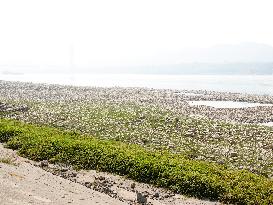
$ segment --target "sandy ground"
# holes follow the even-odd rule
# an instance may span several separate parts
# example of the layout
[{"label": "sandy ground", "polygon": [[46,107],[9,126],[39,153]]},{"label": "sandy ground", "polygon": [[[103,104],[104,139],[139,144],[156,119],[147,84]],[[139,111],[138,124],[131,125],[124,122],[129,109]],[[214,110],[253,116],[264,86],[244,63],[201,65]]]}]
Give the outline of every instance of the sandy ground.
[{"label": "sandy ground", "polygon": [[192,205],[196,204],[201,205],[208,205],[221,204],[217,202],[204,201],[185,197],[181,195],[175,194],[169,191],[146,184],[135,182],[120,176],[109,174],[110,173],[97,172],[93,170],[87,171],[83,170],[77,172],[68,168],[50,164],[44,167],[40,167],[41,163],[35,162],[18,156],[15,151],[5,148],[0,142],[0,205],[20,205],[35,204],[39,205],[52,204],[57,205],[68,204],[83,205],[104,204],[118,205],[127,204],[138,204],[137,194],[141,192],[140,196],[147,200],[147,204],[154,205],[174,205],[185,204]]},{"label": "sandy ground", "polygon": [[79,184],[52,174],[38,167],[32,165],[28,160],[18,157],[14,151],[3,148],[3,145],[0,145],[0,159],[12,159],[12,164],[0,163],[0,205],[13,205],[17,204],[20,205],[35,204],[39,205],[50,204],[58,205],[69,204],[81,205],[106,204],[121,205],[126,203],[119,200],[112,198],[109,196],[93,190]]}]

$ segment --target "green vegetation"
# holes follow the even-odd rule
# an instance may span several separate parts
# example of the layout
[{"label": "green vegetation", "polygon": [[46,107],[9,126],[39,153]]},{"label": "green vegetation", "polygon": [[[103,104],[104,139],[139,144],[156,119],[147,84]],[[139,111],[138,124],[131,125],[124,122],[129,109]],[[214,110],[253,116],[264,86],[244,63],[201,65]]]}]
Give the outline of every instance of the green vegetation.
[{"label": "green vegetation", "polygon": [[8,147],[19,150],[20,154],[35,160],[47,159],[54,162],[60,162],[72,165],[77,168],[94,169],[111,172],[123,175],[139,181],[145,182],[168,188],[179,193],[202,198],[216,199],[226,203],[243,204],[273,204],[273,182],[268,178],[245,171],[232,170],[224,166],[213,163],[188,159],[179,154],[171,153],[167,151],[153,151],[145,149],[137,145],[132,145],[113,140],[105,140],[92,137],[74,132],[68,132],[53,128],[41,126],[25,124],[19,121],[2,119],[0,121],[0,142],[6,142]]},{"label": "green vegetation", "polygon": [[196,118],[188,116],[184,116],[158,106],[146,105],[139,105],[127,102],[121,103],[106,102],[96,101],[92,102],[86,101],[36,101],[34,104],[32,100],[29,103],[25,102],[31,109],[27,112],[7,113],[5,117],[12,118],[16,118],[30,123],[48,125],[66,130],[79,132],[102,139],[107,139],[140,145],[150,150],[168,150],[174,153],[179,153],[191,159],[203,160],[223,164],[231,168],[248,170],[254,173],[261,174],[268,177],[273,177],[273,129],[266,127],[254,125],[234,124],[211,120],[203,118]]},{"label": "green vegetation", "polygon": [[[187,104],[186,100],[230,100],[256,102],[273,103],[273,98],[269,96],[248,96],[237,94],[206,92],[198,96],[184,95],[180,92],[163,90],[123,88],[88,88],[15,83],[13,84],[3,82],[0,87],[2,95],[0,95],[0,120],[0,140],[6,142],[8,146],[14,149],[18,149],[21,154],[35,160],[49,159],[53,162],[67,163],[77,168],[94,169],[117,173],[141,181],[169,188],[180,193],[203,198],[216,199],[227,203],[244,204],[272,204],[273,152],[273,129],[268,127],[241,123],[257,123],[272,120],[272,113],[269,107],[242,109],[214,109],[207,107],[192,107]],[[3,118],[16,119],[35,125],[24,124],[17,121],[4,120]]]},{"label": "green vegetation", "polygon": [[12,165],[16,165],[16,163],[15,163],[13,158],[11,157],[3,157],[1,158],[0,156],[0,163],[3,163]]}]

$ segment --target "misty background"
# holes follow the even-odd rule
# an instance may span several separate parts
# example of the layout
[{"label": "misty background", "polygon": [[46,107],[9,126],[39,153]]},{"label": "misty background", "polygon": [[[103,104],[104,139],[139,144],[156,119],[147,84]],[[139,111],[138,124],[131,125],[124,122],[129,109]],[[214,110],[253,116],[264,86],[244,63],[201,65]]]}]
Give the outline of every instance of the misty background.
[{"label": "misty background", "polygon": [[169,1],[157,1],[153,0],[143,1],[118,1],[52,0],[45,1],[35,0],[10,0],[0,2],[0,72],[4,74],[37,73],[41,72],[78,73],[86,72],[95,73],[131,73],[154,74],[233,74],[264,75],[273,73],[273,30],[272,23],[273,15],[271,11],[273,7],[272,1],[262,0],[247,1],[243,0],[228,0],[219,1],[215,0]]}]

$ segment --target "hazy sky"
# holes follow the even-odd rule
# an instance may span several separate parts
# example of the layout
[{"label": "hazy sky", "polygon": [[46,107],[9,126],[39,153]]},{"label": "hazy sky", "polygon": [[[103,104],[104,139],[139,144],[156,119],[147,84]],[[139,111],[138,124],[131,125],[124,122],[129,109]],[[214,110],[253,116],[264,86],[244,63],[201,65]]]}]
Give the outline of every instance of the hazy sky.
[{"label": "hazy sky", "polygon": [[74,46],[74,63],[79,66],[88,66],[131,65],[150,64],[158,62],[166,63],[168,59],[163,60],[159,57],[165,53],[178,51],[186,47],[205,47],[220,44],[234,44],[242,42],[253,42],[269,44],[273,46],[273,0],[167,0],[163,1],[157,0],[123,0],[95,0],[85,0],[0,0],[0,65],[61,65],[66,66],[70,64],[70,47]]}]

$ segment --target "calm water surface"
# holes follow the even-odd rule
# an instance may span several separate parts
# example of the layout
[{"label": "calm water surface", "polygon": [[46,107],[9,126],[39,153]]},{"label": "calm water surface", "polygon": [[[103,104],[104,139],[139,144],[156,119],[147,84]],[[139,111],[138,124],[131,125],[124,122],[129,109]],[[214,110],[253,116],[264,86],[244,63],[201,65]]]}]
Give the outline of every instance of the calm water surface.
[{"label": "calm water surface", "polygon": [[216,108],[246,108],[250,107],[265,106],[273,106],[273,104],[268,104],[256,103],[244,102],[226,101],[205,101],[202,100],[198,101],[186,101],[188,102],[190,106],[196,106],[201,105],[210,106]]},{"label": "calm water surface", "polygon": [[86,86],[109,87],[117,86],[122,87],[143,87],[165,89],[171,89],[204,90],[245,93],[256,94],[266,94],[273,95],[273,75],[200,75],[150,75],[128,74],[87,74],[33,74],[11,75],[6,75],[0,74],[0,80],[42,83],[58,84],[67,85]]}]

